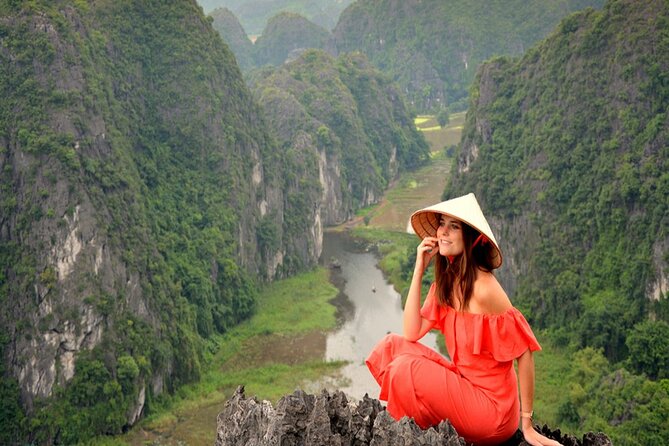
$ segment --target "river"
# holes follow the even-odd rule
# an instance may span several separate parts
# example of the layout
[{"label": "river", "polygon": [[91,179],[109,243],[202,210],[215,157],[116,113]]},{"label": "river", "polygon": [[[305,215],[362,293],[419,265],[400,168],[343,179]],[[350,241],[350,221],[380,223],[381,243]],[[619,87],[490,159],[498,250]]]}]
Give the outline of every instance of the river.
[{"label": "river", "polygon": [[[363,361],[377,342],[389,332],[402,333],[402,298],[387,281],[378,266],[378,259],[374,253],[366,249],[364,244],[355,241],[344,232],[326,232],[321,263],[331,268],[331,282],[341,291],[334,302],[339,311],[340,321],[339,327],[326,338],[325,360],[344,360],[350,362],[341,370],[343,378],[336,384],[323,387],[336,387],[355,399],[361,399],[365,393],[372,397],[378,397],[379,386],[374,380]],[[431,331],[420,341],[426,345],[436,349],[437,336]],[[339,267],[332,267],[333,261]]]}]

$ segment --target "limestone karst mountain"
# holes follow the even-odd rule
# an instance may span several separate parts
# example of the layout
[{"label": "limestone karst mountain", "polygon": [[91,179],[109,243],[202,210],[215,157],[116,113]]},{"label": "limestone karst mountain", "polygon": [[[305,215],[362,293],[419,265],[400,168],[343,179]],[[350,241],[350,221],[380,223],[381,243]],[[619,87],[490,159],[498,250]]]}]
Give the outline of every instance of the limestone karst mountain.
[{"label": "limestone karst mountain", "polygon": [[245,71],[257,66],[254,57],[254,49],[253,44],[236,16],[228,8],[217,8],[208,15],[213,18],[212,26],[218,32],[234,54],[241,70]]},{"label": "limestone karst mountain", "polygon": [[[285,276],[317,264],[322,245],[321,197],[328,197],[330,176],[320,176],[319,167],[335,176],[332,183],[351,195],[334,214],[346,216],[380,196],[382,183],[371,194],[358,194],[357,178],[335,179],[345,167],[329,165],[332,157],[295,173],[295,160],[303,157],[298,146],[288,153],[275,142],[261,109],[244,82],[235,59],[194,0],[89,2],[71,1],[0,2],[0,250],[0,391],[3,416],[0,443],[72,444],[98,434],[118,434],[136,422],[157,397],[199,377],[207,339],[234,326],[253,312],[257,283]],[[387,182],[410,158],[370,161],[371,172],[379,166]],[[398,126],[418,136],[407,114]],[[393,90],[378,90],[381,95],[402,103]],[[397,142],[397,154],[402,154],[404,141]]]},{"label": "limestone karst mountain", "polygon": [[450,107],[451,111],[466,109],[468,89],[481,62],[495,55],[519,55],[552,31],[561,19],[573,12],[591,6],[600,8],[604,0],[562,0],[556,1],[534,0],[469,0],[358,0],[345,9],[333,31],[335,48],[337,52],[363,51],[375,66],[398,82],[416,110],[427,111]]}]

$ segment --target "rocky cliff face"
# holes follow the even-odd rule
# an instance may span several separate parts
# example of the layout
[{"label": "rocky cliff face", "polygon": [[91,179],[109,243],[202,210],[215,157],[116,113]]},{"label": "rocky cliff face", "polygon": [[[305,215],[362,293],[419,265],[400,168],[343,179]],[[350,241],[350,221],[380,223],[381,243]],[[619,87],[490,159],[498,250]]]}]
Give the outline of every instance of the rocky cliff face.
[{"label": "rocky cliff face", "polygon": [[303,197],[317,204],[316,219],[310,218],[311,222],[328,225],[339,224],[352,216],[355,210],[377,202],[388,183],[394,179],[401,169],[418,166],[427,156],[427,145],[415,128],[400,94],[392,83],[370,65],[364,56],[357,54],[334,58],[321,51],[310,50],[293,62],[255,77],[253,89],[264,109],[280,144],[293,164],[291,171],[298,172],[288,190],[303,193]]},{"label": "rocky cliff face", "polygon": [[[317,262],[322,234],[318,231],[299,234],[306,246],[296,246],[293,239],[280,234],[285,216],[302,212],[303,203],[286,202],[282,182],[283,157],[277,155],[259,109],[245,85],[233,57],[193,1],[174,2],[105,2],[93,4],[70,2],[1,5],[0,17],[0,88],[4,97],[0,111],[0,319],[3,380],[16,381],[26,410],[45,410],[88,419],[80,435],[120,432],[124,424],[134,423],[148,400],[198,376],[202,339],[238,322],[253,310],[253,276],[271,280],[279,273],[286,249],[302,249],[303,266]],[[44,442],[75,440],[77,427],[58,427],[64,420],[43,423]],[[127,415],[97,430],[95,417],[119,412]],[[87,385],[91,393],[87,402],[74,396]],[[95,403],[105,408],[93,410],[89,406]],[[108,381],[113,388],[97,388]]]},{"label": "rocky cliff face", "polygon": [[[3,212],[0,221],[0,232],[6,260],[17,263],[4,263],[3,330],[10,334],[11,341],[3,359],[9,363],[12,372],[18,379],[24,401],[30,407],[34,398],[50,396],[55,385],[64,385],[75,374],[75,356],[80,351],[95,348],[110,331],[107,319],[96,307],[95,299],[84,300],[98,291],[123,296],[121,304],[129,310],[154,324],[158,319],[150,312],[146,296],[142,293],[140,273],[122,258],[122,247],[113,242],[109,226],[110,208],[99,202],[99,189],[83,183],[80,173],[84,159],[114,160],[113,135],[108,132],[116,130],[98,110],[90,110],[86,119],[82,119],[81,109],[85,108],[83,95],[90,83],[84,66],[75,62],[84,56],[65,30],[89,34],[75,8],[65,7],[61,10],[61,24],[45,13],[36,12],[5,16],[1,24],[10,37],[3,40],[4,88],[9,107],[3,107],[6,114],[14,108],[15,116],[4,115],[1,143],[0,164],[3,168]],[[35,100],[38,116],[29,116],[30,106],[21,102]],[[39,42],[32,55],[24,46],[33,39]],[[28,75],[18,90],[9,91],[19,83],[21,75]]]},{"label": "rocky cliff face", "polygon": [[330,38],[330,32],[315,24],[298,14],[286,12],[282,12],[271,18],[268,22],[260,37],[256,40],[254,48],[255,52],[255,58],[257,66],[272,65],[280,65],[287,60],[295,59],[300,53],[310,48],[323,49]]},{"label": "rocky cliff face", "polygon": [[212,25],[216,31],[220,34],[224,41],[235,55],[238,65],[242,71],[248,70],[256,66],[254,58],[254,49],[253,44],[235,15],[227,8],[217,8],[209,14],[213,20]]}]

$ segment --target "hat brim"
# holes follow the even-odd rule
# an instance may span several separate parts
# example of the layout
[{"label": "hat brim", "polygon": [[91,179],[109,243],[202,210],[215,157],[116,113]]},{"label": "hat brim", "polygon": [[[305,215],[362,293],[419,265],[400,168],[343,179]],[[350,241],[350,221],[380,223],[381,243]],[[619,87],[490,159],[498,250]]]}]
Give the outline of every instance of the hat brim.
[{"label": "hat brim", "polygon": [[416,234],[422,239],[426,237],[436,237],[437,231],[443,214],[463,222],[485,236],[488,241],[484,244],[494,251],[492,254],[494,270],[502,265],[502,253],[474,195],[470,194],[443,202],[417,211],[413,213],[410,220],[411,226]]}]

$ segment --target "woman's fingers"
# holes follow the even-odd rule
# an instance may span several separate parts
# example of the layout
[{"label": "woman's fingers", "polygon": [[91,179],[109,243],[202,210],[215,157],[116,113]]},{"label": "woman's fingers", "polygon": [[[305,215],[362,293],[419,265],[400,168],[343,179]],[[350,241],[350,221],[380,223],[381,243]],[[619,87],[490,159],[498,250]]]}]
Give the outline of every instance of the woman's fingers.
[{"label": "woman's fingers", "polygon": [[416,260],[417,266],[419,266],[424,270],[438,250],[437,243],[437,239],[433,237],[425,237],[417,247],[417,256]]},{"label": "woman's fingers", "polygon": [[438,241],[436,238],[432,237],[427,237],[422,240],[421,245],[424,247],[429,248],[430,251],[434,250],[434,249],[437,245]]},{"label": "woman's fingers", "polygon": [[558,442],[548,438],[538,432],[533,428],[531,430],[523,432],[526,442],[534,446],[563,446]]}]

